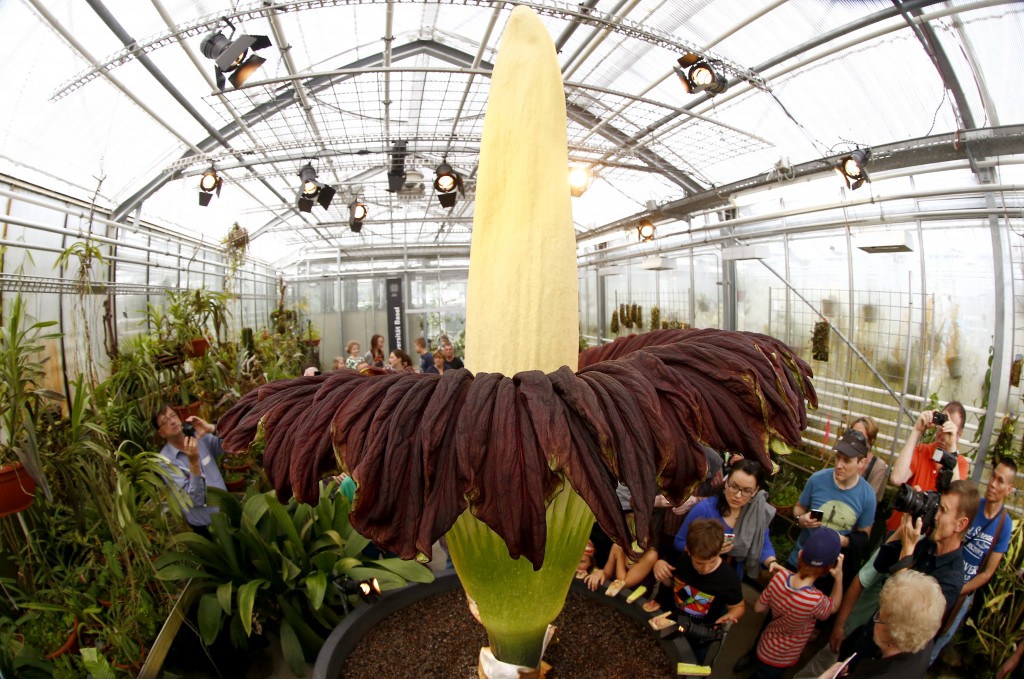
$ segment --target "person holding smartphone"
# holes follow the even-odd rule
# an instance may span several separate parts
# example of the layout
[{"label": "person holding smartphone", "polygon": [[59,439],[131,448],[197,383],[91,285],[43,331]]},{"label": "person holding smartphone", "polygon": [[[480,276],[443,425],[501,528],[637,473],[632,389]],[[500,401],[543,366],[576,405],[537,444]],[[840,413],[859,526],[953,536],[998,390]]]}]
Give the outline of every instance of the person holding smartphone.
[{"label": "person holding smartphone", "polygon": [[[789,556],[790,569],[795,566],[798,553],[812,533],[822,527],[827,527],[839,532],[844,560],[844,586],[848,585],[862,563],[870,531],[874,521],[877,502],[874,490],[862,476],[869,448],[866,437],[862,432],[851,428],[846,431],[835,447],[836,455],[833,469],[820,470],[810,477],[793,512],[801,531],[796,545]],[[827,583],[822,583],[827,591]]]}]

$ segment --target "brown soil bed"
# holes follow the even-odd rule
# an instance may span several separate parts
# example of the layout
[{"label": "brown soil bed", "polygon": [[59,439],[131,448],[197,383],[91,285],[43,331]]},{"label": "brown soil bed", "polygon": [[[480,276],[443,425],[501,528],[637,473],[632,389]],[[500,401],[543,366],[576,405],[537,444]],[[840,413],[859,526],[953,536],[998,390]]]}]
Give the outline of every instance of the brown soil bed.
[{"label": "brown soil bed", "polygon": [[[457,590],[423,600],[390,616],[363,639],[346,661],[341,676],[347,679],[379,679],[383,677],[428,677],[442,679],[477,679],[477,661],[480,648],[488,644],[485,631],[469,614],[463,591]],[[564,609],[554,623],[557,628],[556,641],[549,646],[544,659],[554,667],[547,679],[582,679],[636,677],[672,677],[673,669],[657,641],[642,625],[609,607],[570,591]]]}]

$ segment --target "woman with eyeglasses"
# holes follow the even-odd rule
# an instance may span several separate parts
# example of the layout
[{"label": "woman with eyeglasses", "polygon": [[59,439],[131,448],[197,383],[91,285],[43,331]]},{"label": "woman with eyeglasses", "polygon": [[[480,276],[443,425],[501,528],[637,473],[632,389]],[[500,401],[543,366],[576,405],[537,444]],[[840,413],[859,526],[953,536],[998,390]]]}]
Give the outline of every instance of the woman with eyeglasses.
[{"label": "woman with eyeglasses", "polygon": [[[932,640],[939,630],[945,608],[945,600],[938,582],[932,577],[913,570],[901,570],[887,580],[880,594],[879,610],[874,615],[873,638],[881,653],[879,658],[854,658],[849,675],[838,674],[851,679],[915,679],[924,675],[929,663]],[[822,675],[820,679],[833,678],[844,663],[838,662]]]},{"label": "woman with eyeglasses", "polygon": [[[721,556],[732,563],[741,577],[745,573],[754,579],[758,576],[762,567],[772,573],[782,568],[778,561],[769,538],[768,525],[774,515],[774,509],[767,501],[767,493],[761,488],[764,484],[764,470],[758,462],[748,459],[742,459],[731,466],[725,482],[716,495],[701,500],[688,513],[674,540],[673,547],[680,552],[685,550],[690,525],[697,519],[710,518],[722,523],[725,533]],[[664,580],[668,574],[655,572],[655,576]]]}]

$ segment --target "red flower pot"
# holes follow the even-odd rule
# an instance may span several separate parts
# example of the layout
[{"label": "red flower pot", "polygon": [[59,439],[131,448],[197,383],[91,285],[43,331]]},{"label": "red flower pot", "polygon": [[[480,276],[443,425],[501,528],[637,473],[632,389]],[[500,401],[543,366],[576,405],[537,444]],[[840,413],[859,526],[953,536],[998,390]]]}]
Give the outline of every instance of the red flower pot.
[{"label": "red flower pot", "polygon": [[20,461],[0,467],[0,516],[4,516],[24,510],[33,503],[36,483],[24,468]]},{"label": "red flower pot", "polygon": [[201,357],[205,355],[210,346],[210,343],[208,339],[204,337],[199,337],[191,340],[184,345],[184,352],[188,357],[195,358]]}]

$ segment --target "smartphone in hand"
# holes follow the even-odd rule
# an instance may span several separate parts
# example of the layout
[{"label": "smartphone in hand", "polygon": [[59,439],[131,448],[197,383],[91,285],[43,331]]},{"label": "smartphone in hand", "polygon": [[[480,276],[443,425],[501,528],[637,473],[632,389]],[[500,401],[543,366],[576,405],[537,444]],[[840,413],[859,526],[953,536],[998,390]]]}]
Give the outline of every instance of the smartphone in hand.
[{"label": "smartphone in hand", "polygon": [[823,520],[824,512],[820,509],[810,509],[810,515],[813,520],[819,521],[819,522]]}]

